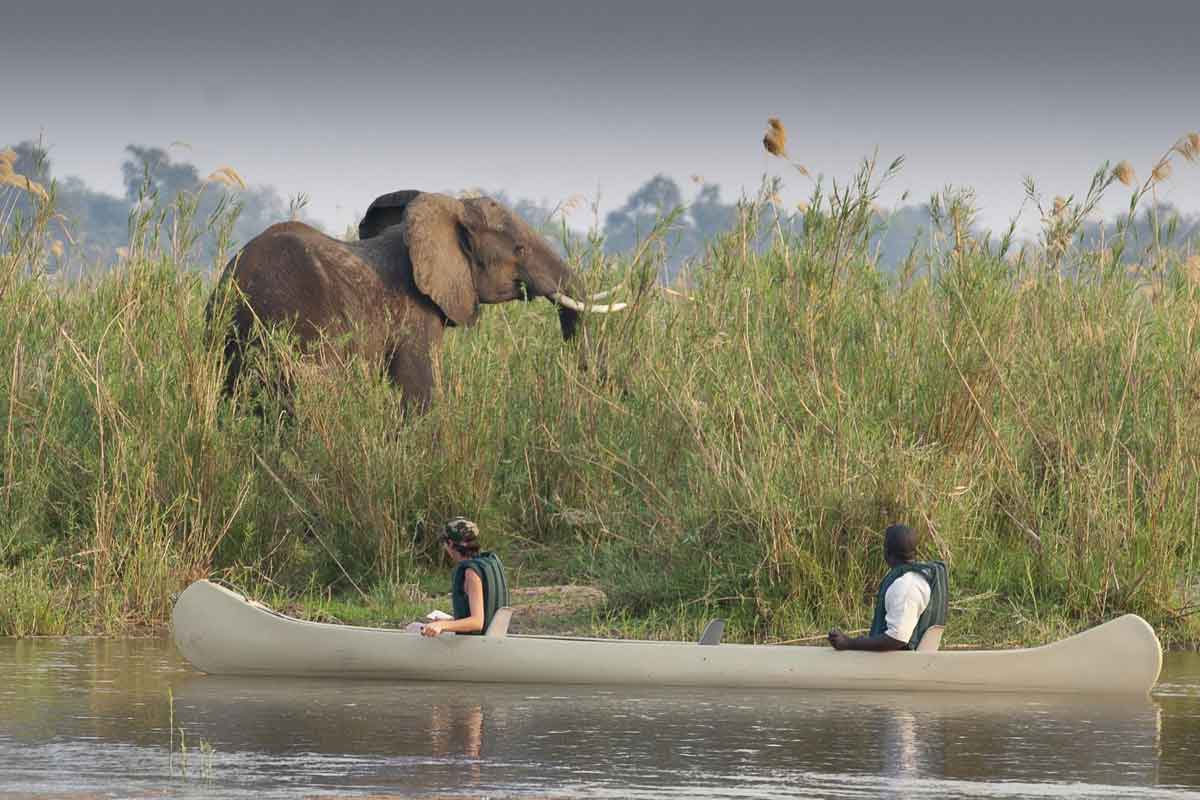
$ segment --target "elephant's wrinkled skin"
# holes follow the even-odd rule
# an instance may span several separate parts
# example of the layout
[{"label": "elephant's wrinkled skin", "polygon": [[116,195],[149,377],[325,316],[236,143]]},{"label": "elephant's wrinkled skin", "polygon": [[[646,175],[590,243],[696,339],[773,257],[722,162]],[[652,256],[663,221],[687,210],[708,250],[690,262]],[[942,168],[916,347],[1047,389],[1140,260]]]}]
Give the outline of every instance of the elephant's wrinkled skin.
[{"label": "elephant's wrinkled skin", "polygon": [[425,409],[431,400],[434,379],[432,361],[446,326],[474,324],[480,314],[480,304],[544,296],[560,302],[559,317],[564,339],[573,336],[578,320],[580,282],[542,237],[508,209],[487,197],[463,200],[437,194],[408,191],[378,197],[360,223],[360,242],[342,242],[299,222],[277,223],[249,242],[227,266],[209,304],[209,320],[230,318],[214,311],[220,301],[232,304],[232,325],[225,333],[226,391],[231,393],[238,379],[256,318],[268,325],[291,325],[300,343],[311,350],[321,335],[381,364],[409,404]]}]

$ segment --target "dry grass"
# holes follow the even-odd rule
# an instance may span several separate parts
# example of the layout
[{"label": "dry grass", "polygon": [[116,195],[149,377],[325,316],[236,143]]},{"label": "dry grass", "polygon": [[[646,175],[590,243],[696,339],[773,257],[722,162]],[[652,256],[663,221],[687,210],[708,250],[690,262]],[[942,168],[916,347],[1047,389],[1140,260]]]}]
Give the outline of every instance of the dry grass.
[{"label": "dry grass", "polygon": [[1159,183],[1167,180],[1172,175],[1172,166],[1169,160],[1163,159],[1155,165],[1151,172],[1151,180],[1155,183]]},{"label": "dry grass", "polygon": [[788,133],[780,118],[772,117],[768,119],[767,130],[762,140],[763,146],[770,155],[778,157],[789,162],[798,173],[806,177],[811,177],[806,167],[790,159],[787,149]]},{"label": "dry grass", "polygon": [[247,188],[247,183],[239,173],[231,166],[222,166],[208,175],[205,179],[205,182],[212,183],[219,183],[229,187],[244,190]]},{"label": "dry grass", "polygon": [[768,127],[762,141],[764,147],[769,154],[784,159],[788,158],[787,149],[787,130],[779,118],[773,117],[768,119]]},{"label": "dry grass", "polygon": [[[461,513],[477,520],[520,584],[587,582],[601,587],[620,625],[689,635],[706,614],[731,618],[731,639],[786,639],[864,620],[880,570],[879,532],[889,521],[908,520],[927,533],[927,554],[949,558],[957,596],[988,595],[991,617],[972,616],[982,637],[1080,626],[1133,610],[1176,639],[1200,636],[1175,588],[1200,569],[1200,364],[1194,357],[1200,293],[1175,270],[1196,268],[1187,251],[1166,246],[1152,254],[1153,292],[1072,235],[1091,197],[1048,219],[1055,246],[1030,244],[1018,259],[973,234],[968,201],[943,202],[945,230],[900,277],[881,274],[866,243],[879,181],[871,161],[834,196],[813,192],[803,238],[777,227],[769,248],[747,246],[776,211],[755,197],[728,236],[712,242],[683,303],[668,292],[644,291],[626,314],[585,320],[586,336],[564,347],[546,304],[497,305],[480,326],[447,334],[438,404],[421,418],[400,419],[396,392],[367,364],[308,369],[280,334],[247,374],[270,376],[282,364],[298,375],[288,413],[270,395],[219,401],[220,369],[203,333],[208,286],[141,230],[119,269],[90,283],[52,288],[41,278],[49,233],[35,228],[0,255],[0,477],[0,536],[0,632],[116,631],[166,618],[171,593],[202,573],[292,597],[361,587],[368,598],[392,585],[444,585],[444,569],[431,560],[430,526]],[[656,264],[577,254],[599,283],[652,286]]]},{"label": "dry grass", "polygon": [[1173,149],[1183,157],[1190,162],[1194,162],[1200,154],[1200,133],[1196,132],[1192,132],[1183,136],[1176,144]]},{"label": "dry grass", "polygon": [[1128,160],[1123,160],[1117,164],[1113,171],[1114,177],[1124,185],[1132,188],[1137,182],[1135,170]]},{"label": "dry grass", "polygon": [[49,203],[49,196],[45,189],[41,184],[26,177],[0,168],[0,185],[8,185],[29,193],[35,196],[43,203]]},{"label": "dry grass", "polygon": [[8,185],[37,196],[43,203],[48,203],[49,197],[44,187],[35,181],[14,171],[14,165],[18,156],[10,147],[0,152],[0,185]]}]

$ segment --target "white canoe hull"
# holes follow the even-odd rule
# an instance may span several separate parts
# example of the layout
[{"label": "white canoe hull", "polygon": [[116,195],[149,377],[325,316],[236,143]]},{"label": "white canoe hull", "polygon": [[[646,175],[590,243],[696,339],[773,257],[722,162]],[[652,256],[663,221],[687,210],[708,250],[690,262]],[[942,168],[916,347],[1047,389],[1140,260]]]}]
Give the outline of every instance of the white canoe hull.
[{"label": "white canoe hull", "polygon": [[780,689],[1147,694],[1160,675],[1162,648],[1152,628],[1137,615],[1126,615],[1066,639],[1036,648],[994,651],[899,652],[884,654],[834,651],[830,648],[644,641],[535,636],[444,636],[429,638],[403,631],[308,622],[286,617],[249,602],[239,594],[207,581],[196,581],[180,595],[173,612],[174,641],[183,656],[199,670],[213,674],[298,676],[505,683],[663,685]]}]

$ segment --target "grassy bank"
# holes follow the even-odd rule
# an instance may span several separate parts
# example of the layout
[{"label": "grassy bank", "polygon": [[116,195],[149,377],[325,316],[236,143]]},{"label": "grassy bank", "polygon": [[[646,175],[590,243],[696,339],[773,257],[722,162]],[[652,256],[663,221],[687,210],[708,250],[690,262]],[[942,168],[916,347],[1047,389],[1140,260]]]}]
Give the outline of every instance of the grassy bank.
[{"label": "grassy bank", "polygon": [[[70,286],[46,279],[48,206],[37,220],[10,220],[0,267],[0,634],[117,633],[164,623],[174,594],[193,578],[212,574],[276,603],[353,621],[405,619],[426,608],[448,572],[433,561],[436,527],[456,513],[472,516],[510,567],[514,584],[585,583],[603,588],[609,604],[573,621],[579,627],[618,635],[691,636],[708,615],[730,617],[729,639],[790,640],[865,623],[881,571],[880,530],[904,520],[925,532],[924,554],[950,562],[954,613],[949,642],[999,644],[1049,639],[1131,610],[1144,616],[1175,644],[1200,642],[1195,583],[1200,568],[1200,263],[1182,246],[1125,241],[1141,268],[1122,263],[1121,239],[1083,249],[1074,238],[1092,195],[1047,211],[1042,242],[1021,252],[971,234],[965,196],[942,198],[939,234],[894,277],[876,271],[867,242],[876,183],[867,170],[845,189],[809,204],[803,238],[775,225],[768,192],[694,269],[690,301],[654,288],[653,246],[634,262],[606,263],[591,251],[574,254],[597,286],[628,278],[633,308],[622,314],[588,320],[584,340],[563,345],[548,303],[489,307],[476,329],[447,332],[437,405],[421,419],[401,419],[396,393],[365,364],[315,368],[280,347],[270,358],[291,363],[299,375],[292,422],[218,400],[219,365],[203,334],[203,308],[212,280],[171,246],[140,246],[110,275]],[[1093,190],[1113,189],[1104,172]]]}]

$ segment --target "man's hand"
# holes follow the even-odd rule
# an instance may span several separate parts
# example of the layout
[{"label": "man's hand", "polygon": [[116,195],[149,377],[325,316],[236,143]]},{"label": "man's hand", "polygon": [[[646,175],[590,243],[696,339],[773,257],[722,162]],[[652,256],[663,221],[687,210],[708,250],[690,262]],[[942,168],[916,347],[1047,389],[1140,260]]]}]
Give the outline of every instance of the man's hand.
[{"label": "man's hand", "polygon": [[436,637],[442,632],[446,625],[446,621],[438,620],[425,624],[421,632],[421,636],[432,637]]},{"label": "man's hand", "polygon": [[847,650],[877,652],[889,652],[905,649],[906,643],[890,638],[887,634],[880,634],[873,636],[851,637],[839,630],[835,629],[830,631],[828,638],[831,645],[834,649],[841,651]]}]

